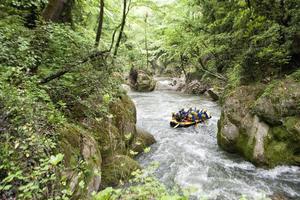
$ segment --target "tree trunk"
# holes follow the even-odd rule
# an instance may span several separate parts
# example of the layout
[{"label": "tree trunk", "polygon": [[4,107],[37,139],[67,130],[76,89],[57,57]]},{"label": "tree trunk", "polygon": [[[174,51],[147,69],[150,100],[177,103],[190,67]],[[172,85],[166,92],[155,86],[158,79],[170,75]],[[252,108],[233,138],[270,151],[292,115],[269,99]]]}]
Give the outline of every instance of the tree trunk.
[{"label": "tree trunk", "polygon": [[49,21],[65,23],[65,22],[72,23],[72,9],[74,2],[74,0],[49,0],[49,2],[47,6],[44,10],[42,14],[43,18],[47,21]]},{"label": "tree trunk", "polygon": [[182,70],[184,74],[185,80],[187,80],[187,73],[184,66],[184,59],[183,55],[180,55],[180,66],[179,66],[181,70]]},{"label": "tree trunk", "polygon": [[147,27],[148,23],[147,25],[148,14],[146,14],[145,17],[145,42],[146,56],[146,66],[148,71],[149,67],[149,55],[148,44],[147,31]]},{"label": "tree trunk", "polygon": [[101,37],[103,25],[104,8],[104,0],[100,0],[100,6],[99,19],[97,33],[96,38],[95,45],[96,49],[99,45]]},{"label": "tree trunk", "polygon": [[[118,51],[118,47],[119,48],[123,33],[126,22],[126,18],[129,11],[129,5],[128,8],[127,7],[127,0],[123,0],[123,12],[121,26],[119,34],[117,40],[115,47],[114,54],[113,53],[114,57],[117,56]],[[127,9],[127,11],[125,10]]]}]

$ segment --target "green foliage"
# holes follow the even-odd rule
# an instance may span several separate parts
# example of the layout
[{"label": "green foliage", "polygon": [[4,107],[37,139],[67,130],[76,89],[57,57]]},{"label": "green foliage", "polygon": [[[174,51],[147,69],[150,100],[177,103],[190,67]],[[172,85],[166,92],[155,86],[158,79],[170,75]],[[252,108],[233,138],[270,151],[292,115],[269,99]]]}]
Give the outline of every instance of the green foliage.
[{"label": "green foliage", "polygon": [[300,81],[300,70],[298,70],[292,74],[291,75],[292,79],[293,78],[295,79],[293,80]]},{"label": "green foliage", "polygon": [[[0,198],[8,199],[12,198],[23,199],[67,199],[74,194],[70,190],[67,179],[64,175],[66,157],[60,153],[61,149],[60,144],[61,131],[70,121],[77,120],[78,115],[76,109],[80,107],[86,107],[84,115],[88,117],[107,117],[109,103],[115,99],[120,91],[119,87],[122,80],[111,74],[119,70],[114,67],[108,67],[106,62],[103,58],[93,62],[88,62],[78,66],[75,64],[89,54],[94,42],[93,34],[83,27],[74,30],[69,25],[63,24],[46,23],[41,21],[37,22],[37,26],[33,29],[25,27],[25,17],[29,9],[37,3],[41,6],[46,1],[6,1],[0,4],[0,9],[7,8],[8,12],[12,11],[15,15],[4,14],[5,17],[0,20],[0,39],[1,43],[0,54],[0,121],[1,125],[0,132],[0,155],[1,159],[0,166]],[[38,82],[43,78],[64,68],[70,64],[74,66],[74,70],[49,84],[42,85]],[[86,190],[85,178],[89,172],[82,170],[84,174],[78,184],[82,191]],[[103,96],[103,101],[95,101]],[[100,103],[95,106],[95,102]]]},{"label": "green foliage", "polygon": [[188,195],[183,195],[178,191],[172,191],[168,190],[165,186],[156,179],[153,174],[154,170],[157,168],[157,164],[154,164],[143,170],[138,170],[133,173],[134,178],[130,181],[130,185],[120,189],[116,189],[109,187],[100,192],[94,196],[93,200],[105,200],[112,199],[110,200],[119,199],[129,200],[134,199],[145,200],[149,199],[172,200],[186,200],[189,198]]},{"label": "green foliage", "polygon": [[[216,74],[220,73],[226,76],[230,85],[244,84],[251,82],[260,81],[268,77],[280,76],[299,68],[299,26],[299,9],[297,0],[281,1],[275,2],[267,0],[261,1],[252,1],[236,0],[228,2],[214,0],[210,1],[200,0],[196,1],[187,0],[183,1],[179,1],[175,4],[171,4],[160,7],[160,11],[154,10],[153,20],[152,24],[154,29],[152,32],[154,40],[152,56],[156,60],[163,60],[165,65],[169,65],[176,68],[182,64],[182,57],[184,57],[184,67],[186,71],[192,71],[195,69],[204,73],[203,69],[199,68],[201,61],[205,68]],[[163,19],[164,23],[158,23]],[[233,73],[232,70],[239,70]]]},{"label": "green foliage", "polygon": [[[0,193],[4,198],[12,195],[22,199],[38,199],[45,198],[57,197],[66,198],[68,195],[66,190],[62,191],[60,186],[60,177],[57,173],[64,168],[60,165],[63,155],[61,154],[50,156],[57,147],[57,134],[54,129],[66,121],[64,117],[56,111],[54,105],[49,102],[50,98],[46,92],[36,87],[33,81],[26,81],[17,87],[14,87],[5,81],[6,77],[2,76],[0,80],[1,86],[0,101],[1,119],[4,119],[3,126],[0,137],[1,144],[0,153],[1,158],[0,169],[0,175],[1,179],[0,186]],[[50,186],[55,184],[55,187]]]}]

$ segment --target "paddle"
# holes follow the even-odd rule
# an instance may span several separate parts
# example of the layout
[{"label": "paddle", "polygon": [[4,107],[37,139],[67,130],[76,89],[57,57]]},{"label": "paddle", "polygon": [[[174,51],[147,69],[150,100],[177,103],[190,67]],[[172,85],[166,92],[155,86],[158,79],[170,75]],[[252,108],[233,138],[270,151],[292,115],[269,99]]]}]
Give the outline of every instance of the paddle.
[{"label": "paddle", "polygon": [[174,129],[175,129],[181,124],[178,123],[175,127],[174,125]]}]

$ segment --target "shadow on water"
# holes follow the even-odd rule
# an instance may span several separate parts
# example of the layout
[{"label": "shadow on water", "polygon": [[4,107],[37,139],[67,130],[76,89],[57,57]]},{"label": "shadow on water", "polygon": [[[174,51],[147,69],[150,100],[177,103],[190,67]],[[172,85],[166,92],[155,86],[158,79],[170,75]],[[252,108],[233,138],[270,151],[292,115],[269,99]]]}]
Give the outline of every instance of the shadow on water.
[{"label": "shadow on water", "polygon": [[[151,93],[140,93],[130,92],[129,94],[137,106],[138,120],[138,126],[142,127],[153,134],[158,142],[153,145],[150,153],[142,155],[137,159],[144,167],[153,162],[159,162],[160,165],[155,174],[163,183],[170,187],[178,185],[182,188],[187,188],[192,187],[198,190],[193,194],[196,198],[200,198],[227,200],[238,199],[243,195],[249,199],[259,199],[277,192],[293,199],[300,199],[300,169],[297,167],[282,166],[269,170],[258,168],[236,155],[226,153],[218,147],[216,138],[217,132],[217,122],[220,116],[220,107],[215,103],[204,97],[188,95],[170,91],[155,91]],[[169,123],[171,112],[177,111],[182,108],[188,108],[190,107],[205,108],[214,116],[208,122],[197,127],[192,127],[184,129],[175,129],[170,127]]]}]

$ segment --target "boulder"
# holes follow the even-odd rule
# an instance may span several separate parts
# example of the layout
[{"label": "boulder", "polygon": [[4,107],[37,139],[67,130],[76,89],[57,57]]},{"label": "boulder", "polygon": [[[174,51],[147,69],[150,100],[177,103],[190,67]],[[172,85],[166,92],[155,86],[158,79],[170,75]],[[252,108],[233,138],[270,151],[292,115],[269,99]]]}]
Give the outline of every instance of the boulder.
[{"label": "boulder", "polygon": [[124,182],[129,180],[132,176],[131,173],[141,168],[139,164],[134,160],[128,156],[124,155],[114,155],[110,157],[109,157],[103,161],[103,165],[102,166],[103,170],[102,175],[102,188],[104,188],[110,186],[116,186],[120,184],[120,182]]},{"label": "boulder", "polygon": [[139,153],[142,153],[146,147],[148,147],[155,143],[156,141],[153,135],[152,135],[148,132],[144,130],[137,128],[137,133],[131,145],[132,150]]},{"label": "boulder", "polygon": [[299,93],[300,84],[290,80],[284,80],[276,83],[276,86],[269,86],[262,84],[257,84],[237,87],[226,95],[222,106],[222,114],[218,124],[218,143],[220,147],[229,152],[233,152],[241,154],[248,160],[259,166],[265,166],[272,167],[283,164],[289,164],[300,165],[300,136],[299,97]]},{"label": "boulder", "polygon": [[218,101],[219,99],[219,95],[220,97],[219,93],[212,88],[208,88],[210,89],[206,89],[208,90],[206,91],[208,95],[213,99],[211,100]]},{"label": "boulder", "polygon": [[292,116],[296,116],[296,115],[300,116],[300,83],[294,81],[290,79],[285,80],[270,84],[265,90],[261,97],[256,101],[254,106],[252,110],[255,114],[259,116],[269,123],[273,125],[281,125],[285,117]]},{"label": "boulder", "polygon": [[190,82],[185,85],[181,90],[183,92],[190,94],[198,94],[196,95],[204,94],[207,90],[208,89],[210,88],[208,84],[204,84],[197,80],[194,80]]},{"label": "boulder", "polygon": [[142,70],[137,70],[133,68],[132,68],[129,75],[129,84],[133,90],[141,92],[149,92],[154,90],[156,85],[156,82],[152,76],[148,73]]},{"label": "boulder", "polygon": [[[101,179],[101,174],[100,176],[102,162],[102,158],[99,146],[90,133],[83,129],[77,126],[70,124],[65,124],[64,128],[59,131],[61,132],[60,139],[60,146],[64,155],[64,164],[66,168],[65,174],[70,185],[70,189],[73,193],[73,197],[82,198],[90,194],[94,191],[96,192],[100,189]],[[72,170],[78,167],[78,160],[81,156],[86,164],[85,173],[81,173],[77,170]],[[80,181],[84,179],[84,187],[80,187]]]},{"label": "boulder", "polygon": [[[67,178],[67,183],[73,193],[72,198],[77,199],[89,198],[93,191],[97,191],[101,188],[118,185],[119,181],[127,181],[131,176],[131,172],[141,167],[131,157],[130,152],[136,150],[140,153],[144,148],[156,142],[151,134],[136,128],[136,109],[133,102],[126,93],[120,92],[108,105],[108,110],[111,115],[107,117],[102,116],[89,117],[84,113],[93,113],[94,109],[100,109],[100,105],[103,103],[102,98],[90,98],[91,106],[87,106],[83,113],[77,119],[80,123],[75,124],[65,123],[63,128],[59,130],[61,151],[64,155],[64,162],[66,170],[63,175]],[[85,161],[79,169],[78,166],[81,160]]]}]

